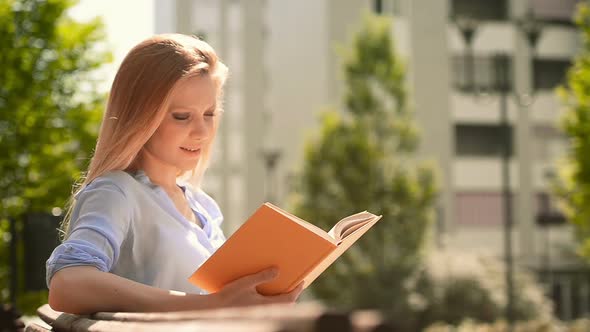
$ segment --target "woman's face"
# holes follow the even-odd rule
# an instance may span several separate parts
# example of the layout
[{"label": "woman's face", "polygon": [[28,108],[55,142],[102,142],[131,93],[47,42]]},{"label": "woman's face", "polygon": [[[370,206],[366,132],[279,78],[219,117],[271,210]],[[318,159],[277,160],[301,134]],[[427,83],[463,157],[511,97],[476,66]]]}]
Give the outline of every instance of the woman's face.
[{"label": "woman's face", "polygon": [[215,133],[215,117],[219,115],[216,109],[217,93],[216,85],[208,75],[185,78],[173,89],[166,114],[160,125],[153,135],[144,146],[144,153],[148,155],[149,162],[174,172],[191,170],[195,168],[201,156],[203,150],[206,150],[211,143]]}]

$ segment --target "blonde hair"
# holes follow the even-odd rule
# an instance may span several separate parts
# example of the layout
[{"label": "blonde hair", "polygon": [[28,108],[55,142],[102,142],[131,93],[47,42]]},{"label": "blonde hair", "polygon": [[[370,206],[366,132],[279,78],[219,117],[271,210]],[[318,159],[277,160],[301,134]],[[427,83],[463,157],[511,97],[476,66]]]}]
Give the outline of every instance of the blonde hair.
[{"label": "blonde hair", "polygon": [[[96,178],[113,170],[136,171],[136,162],[142,148],[160,125],[167,111],[168,101],[172,91],[180,80],[190,77],[202,75],[209,75],[216,86],[218,93],[218,111],[222,110],[221,102],[223,86],[227,76],[228,69],[220,60],[211,46],[196,37],[179,34],[160,34],[147,39],[135,46],[126,56],[120,66],[113,82],[101,126],[95,151],[86,174],[74,187],[74,193],[70,199],[68,211],[62,224],[62,230],[67,232],[76,194]],[[202,149],[202,154],[197,166],[191,171],[178,174],[194,186],[198,186],[209,162],[212,143]],[[219,117],[215,117],[214,133],[218,126]]]}]

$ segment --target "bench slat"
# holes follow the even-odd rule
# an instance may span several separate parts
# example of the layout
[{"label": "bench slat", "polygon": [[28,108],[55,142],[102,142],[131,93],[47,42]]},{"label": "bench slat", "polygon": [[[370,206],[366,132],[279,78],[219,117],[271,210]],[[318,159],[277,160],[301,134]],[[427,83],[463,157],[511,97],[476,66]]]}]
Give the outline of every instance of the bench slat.
[{"label": "bench slat", "polygon": [[31,323],[27,325],[25,329],[25,332],[50,332],[53,331],[44,327],[34,323]]},{"label": "bench slat", "polygon": [[307,304],[299,304],[295,306],[288,304],[279,304],[255,306],[205,310],[173,312],[136,313],[128,312],[110,313],[106,312],[100,312],[90,316],[94,319],[99,320],[128,321],[144,322],[159,321],[207,320],[243,318],[256,320],[261,319],[299,319],[316,318],[327,312],[334,312],[318,304],[312,303]]},{"label": "bench slat", "polygon": [[97,321],[86,318],[82,318],[72,323],[70,326],[55,326],[55,332],[65,331],[78,332],[120,332],[143,331],[166,332],[174,331],[177,332],[195,332],[202,331],[221,332],[225,331],[230,332],[280,332],[284,331],[278,324],[260,321],[256,322],[252,321],[245,322],[235,321],[228,322],[216,321],[209,321],[193,322],[189,321],[175,322],[127,322],[105,321]]},{"label": "bench slat", "polygon": [[[193,311],[162,313],[100,313],[84,316],[58,312],[53,310],[46,304],[38,309],[38,314],[41,319],[54,328],[40,331],[104,332],[117,331],[125,332],[130,331],[160,331],[164,332],[177,331],[215,331],[274,332],[317,332],[330,331],[353,332],[381,332],[394,331],[391,327],[384,323],[380,315],[374,311],[357,311],[350,313],[331,310],[317,303],[313,302],[294,305],[273,305]],[[36,327],[31,327],[31,332],[37,332]]]}]

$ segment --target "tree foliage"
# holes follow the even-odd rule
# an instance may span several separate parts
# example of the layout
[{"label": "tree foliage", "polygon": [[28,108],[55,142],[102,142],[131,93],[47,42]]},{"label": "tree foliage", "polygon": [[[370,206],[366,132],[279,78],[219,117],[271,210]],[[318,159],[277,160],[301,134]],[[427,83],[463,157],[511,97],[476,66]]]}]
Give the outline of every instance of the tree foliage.
[{"label": "tree foliage", "polygon": [[383,219],[311,285],[312,294],[332,305],[350,308],[379,308],[392,313],[404,311],[408,307],[409,293],[413,283],[419,282],[417,272],[421,263],[422,249],[430,222],[433,218],[436,189],[433,169],[424,163],[413,161],[412,155],[418,145],[418,136],[407,100],[407,94],[404,85],[404,67],[395,52],[391,36],[391,24],[388,18],[367,14],[349,49],[343,49],[346,109],[341,112],[327,111],[322,115],[319,135],[307,142],[303,166],[292,195],[293,211],[302,218],[316,223],[325,230],[331,228],[336,221],[347,215],[364,210],[383,215]]},{"label": "tree foliage", "polygon": [[[94,147],[105,97],[103,93],[96,92],[98,81],[96,71],[102,64],[111,60],[111,54],[105,49],[102,23],[98,18],[82,24],[67,16],[67,12],[76,2],[68,0],[0,0],[0,124],[0,217],[1,232],[6,233],[8,219],[17,220],[21,229],[24,214],[32,212],[51,212],[53,207],[64,207],[71,192],[72,184],[86,167],[90,153]],[[4,289],[8,285],[8,266],[6,249],[8,237],[0,236],[4,241],[1,250],[0,283]],[[0,296],[3,303],[7,300],[7,290],[3,289]],[[33,243],[24,243],[31,248]]]},{"label": "tree foliage", "polygon": [[566,156],[560,163],[558,167],[559,175],[556,191],[560,199],[561,207],[567,218],[575,227],[577,237],[579,241],[579,253],[590,260],[590,6],[584,2],[579,5],[575,19],[578,28],[581,34],[582,42],[581,48],[572,66],[568,72],[566,85],[558,90],[565,107],[564,115],[561,120],[561,126],[568,139],[568,148]]}]

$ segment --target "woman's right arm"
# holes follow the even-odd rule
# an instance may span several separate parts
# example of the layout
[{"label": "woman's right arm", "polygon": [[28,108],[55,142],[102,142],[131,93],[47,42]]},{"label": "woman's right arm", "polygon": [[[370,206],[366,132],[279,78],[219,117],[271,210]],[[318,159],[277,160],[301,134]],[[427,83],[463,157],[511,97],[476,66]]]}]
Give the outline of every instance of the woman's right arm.
[{"label": "woman's right arm", "polygon": [[101,311],[112,312],[156,312],[194,310],[247,305],[294,302],[302,291],[301,285],[289,293],[273,296],[262,296],[256,290],[256,286],[274,279],[277,275],[276,269],[267,269],[255,274],[243,277],[229,284],[217,293],[206,295],[189,294],[161,289],[136,282],[107,272],[103,272],[92,266],[73,266],[61,270],[55,273],[51,280],[49,288],[49,304],[54,310],[76,314],[88,314]]},{"label": "woman's right arm", "polygon": [[202,296],[177,293],[149,286],[106,272],[101,271],[92,266],[73,266],[61,270],[55,273],[51,280],[49,288],[49,304],[54,310],[76,314],[87,314],[100,311],[117,312],[138,312],[186,310],[210,307],[215,307],[214,299],[206,299]]}]

